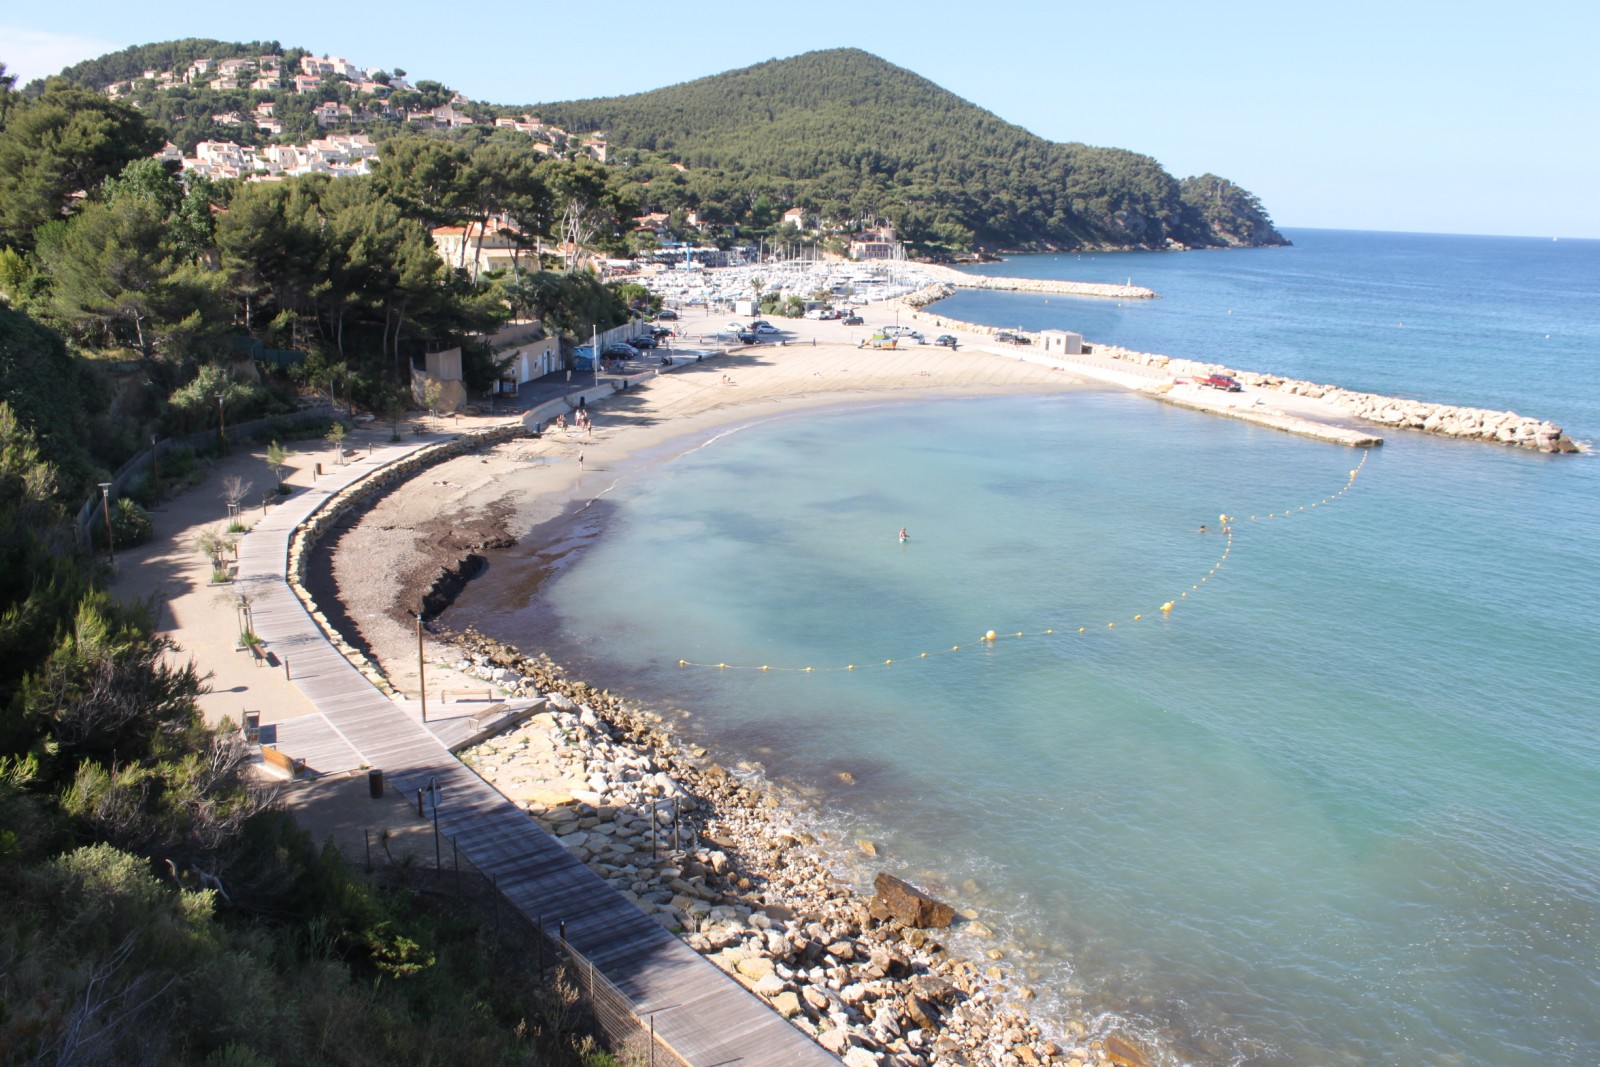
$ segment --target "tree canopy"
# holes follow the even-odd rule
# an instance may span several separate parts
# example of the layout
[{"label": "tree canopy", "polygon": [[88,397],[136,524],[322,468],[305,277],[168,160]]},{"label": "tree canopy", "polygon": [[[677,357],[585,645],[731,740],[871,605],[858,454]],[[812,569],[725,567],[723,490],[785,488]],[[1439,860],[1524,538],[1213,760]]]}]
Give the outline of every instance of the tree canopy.
[{"label": "tree canopy", "polygon": [[[1047,142],[900,68],[857,49],[836,49],[779,60],[628,97],[539,104],[534,109],[544,120],[577,132],[602,132],[613,152],[683,165],[689,173],[672,180],[658,167],[639,177],[650,182],[645,204],[658,210],[694,209],[716,221],[771,222],[752,216],[760,202],[799,206],[834,222],[892,221],[908,240],[934,247],[974,242],[985,247],[1036,248],[1096,245],[1161,247],[1169,240],[1197,246],[1231,243],[1202,215],[1185,215],[1179,184],[1150,157],[1121,149]],[[1251,228],[1252,244],[1282,241],[1268,223]]]},{"label": "tree canopy", "polygon": [[40,96],[11,105],[0,133],[0,242],[30,248],[36,229],[67,214],[75,197],[94,191],[108,178],[120,173],[130,163],[150,156],[162,147],[163,139],[141,113],[95,93],[57,81],[49,84]]}]

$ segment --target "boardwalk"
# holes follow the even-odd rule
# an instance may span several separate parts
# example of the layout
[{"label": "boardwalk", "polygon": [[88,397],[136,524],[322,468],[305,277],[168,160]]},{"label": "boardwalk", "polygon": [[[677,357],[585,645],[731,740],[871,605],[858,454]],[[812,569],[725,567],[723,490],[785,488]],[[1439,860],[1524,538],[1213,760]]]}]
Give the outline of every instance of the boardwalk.
[{"label": "boardwalk", "polygon": [[389,699],[329,644],[286,582],[288,543],[293,531],[334,493],[376,469],[424,447],[427,442],[410,441],[375,449],[371,455],[327,473],[311,488],[288,498],[260,521],[240,544],[237,583],[251,598],[254,627],[318,713],[268,727],[279,749],[321,775],[366,767],[382,769],[390,786],[408,795],[433,786],[440,831],[529,918],[551,927],[564,922],[568,942],[629,998],[636,1014],[651,1017],[657,1039],[690,1065],[835,1065],[839,1062],[751,993],[679,941],[613,889],[450,753],[474,728],[461,717],[425,726],[413,705]]}]

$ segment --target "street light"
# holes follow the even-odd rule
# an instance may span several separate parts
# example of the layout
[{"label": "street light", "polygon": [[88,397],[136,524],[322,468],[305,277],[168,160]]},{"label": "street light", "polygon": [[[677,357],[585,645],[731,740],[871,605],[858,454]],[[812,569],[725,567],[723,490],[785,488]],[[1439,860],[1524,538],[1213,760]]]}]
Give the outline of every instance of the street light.
[{"label": "street light", "polygon": [[108,553],[110,565],[115,566],[113,529],[109,509],[109,493],[112,483],[108,482],[97,483],[102,493],[103,511],[106,525],[108,541]]},{"label": "street light", "polygon": [[224,401],[223,396],[219,393],[217,400],[219,415],[219,447],[225,447],[226,443],[224,412]]},{"label": "street light", "polygon": [[598,387],[599,374],[600,370],[600,352],[598,347],[597,332],[597,325],[592,325],[591,359],[594,370],[594,385]]},{"label": "street light", "polygon": [[417,628],[419,679],[419,686],[421,701],[421,707],[422,723],[427,721],[425,668],[423,644],[423,614],[419,603],[419,609],[416,614]]},{"label": "street light", "polygon": [[151,459],[153,488],[155,496],[159,499],[160,493],[158,444],[157,435],[152,433],[151,438],[152,442]]}]

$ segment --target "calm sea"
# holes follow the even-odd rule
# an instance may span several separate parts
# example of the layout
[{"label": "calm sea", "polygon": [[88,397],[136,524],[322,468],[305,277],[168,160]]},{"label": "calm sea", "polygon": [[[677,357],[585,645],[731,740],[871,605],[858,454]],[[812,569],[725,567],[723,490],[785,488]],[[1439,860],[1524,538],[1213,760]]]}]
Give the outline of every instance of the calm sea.
[{"label": "calm sea", "polygon": [[[973,952],[995,946],[1038,993],[1041,1016],[1058,1010],[1145,1035],[1172,1064],[1594,1065],[1600,1061],[1600,663],[1593,620],[1600,601],[1600,461],[1396,434],[1350,480],[1362,454],[1105,390],[1068,395],[897,403],[751,423],[622,487],[562,546],[502,556],[452,614],[662,708],[693,711],[691,731],[815,797],[831,828],[880,843],[883,864],[981,912],[995,939],[955,939]],[[1031,328],[1061,326],[1097,340],[1380,391],[1515,410],[1556,420],[1581,440],[1600,436],[1600,243],[1293,230],[1293,249],[1012,259],[996,272],[1145,283],[1164,298],[1126,305],[965,292],[938,308],[957,318]],[[538,563],[556,567],[537,599],[521,591]],[[1215,527],[1221,513],[1236,516],[1231,544]]]}]

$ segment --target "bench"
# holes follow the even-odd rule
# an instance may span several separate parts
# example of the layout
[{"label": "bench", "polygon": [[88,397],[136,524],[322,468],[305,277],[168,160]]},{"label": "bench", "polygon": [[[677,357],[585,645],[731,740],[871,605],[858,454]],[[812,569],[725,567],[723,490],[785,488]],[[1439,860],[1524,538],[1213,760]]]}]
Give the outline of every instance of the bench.
[{"label": "bench", "polygon": [[259,642],[247,643],[246,648],[251,655],[257,666],[267,662],[268,653],[264,645]]},{"label": "bench", "polygon": [[494,690],[487,688],[481,689],[449,690],[441,690],[439,698],[441,703],[448,702],[453,698],[458,701],[464,699],[479,699],[487,701],[494,699]]},{"label": "bench", "polygon": [[469,719],[474,729],[481,729],[505,713],[509,706],[503,702],[494,704],[473,714]]},{"label": "bench", "polygon": [[306,769],[306,759],[290,757],[276,748],[264,744],[259,747],[263,758],[266,763],[286,772],[291,779],[297,779]]}]

